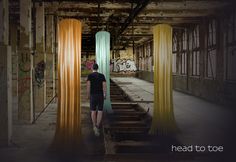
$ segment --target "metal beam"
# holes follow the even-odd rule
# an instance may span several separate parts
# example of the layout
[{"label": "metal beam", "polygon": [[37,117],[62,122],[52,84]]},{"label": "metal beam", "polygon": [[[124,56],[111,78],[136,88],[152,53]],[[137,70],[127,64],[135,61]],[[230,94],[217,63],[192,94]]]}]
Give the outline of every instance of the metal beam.
[{"label": "metal beam", "polygon": [[[97,0],[78,0],[80,1],[76,0],[32,0],[32,2],[77,2],[92,3],[97,3]],[[133,1],[137,3],[139,0],[105,0],[107,1],[115,3],[126,2],[130,2],[131,3]]]},{"label": "metal beam", "polygon": [[[143,37],[151,37],[154,35],[152,34],[123,34],[119,36],[124,37],[138,37],[136,38]],[[91,38],[93,36],[94,38],[94,35],[92,34],[82,34],[82,37],[85,38]]]},{"label": "metal beam", "polygon": [[117,36],[121,35],[125,30],[131,23],[136,16],[146,7],[150,0],[142,0],[142,1],[137,4],[137,5],[130,14],[128,18],[126,19],[124,24],[118,32],[118,35]]}]

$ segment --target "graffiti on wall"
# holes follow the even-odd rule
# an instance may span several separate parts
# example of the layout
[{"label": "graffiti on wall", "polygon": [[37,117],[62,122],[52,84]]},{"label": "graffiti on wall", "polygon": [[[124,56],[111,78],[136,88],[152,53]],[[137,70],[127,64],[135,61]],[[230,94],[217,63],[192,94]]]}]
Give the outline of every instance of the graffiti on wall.
[{"label": "graffiti on wall", "polygon": [[30,115],[28,115],[30,111],[31,103],[31,84],[32,80],[31,75],[32,71],[31,73],[31,53],[27,51],[21,51],[20,53],[19,51],[18,61],[18,65],[19,69],[18,74],[18,101],[19,117],[23,119],[27,119],[27,121],[30,117]]},{"label": "graffiti on wall", "polygon": [[47,64],[46,69],[46,79],[45,77],[46,81],[46,103],[49,103],[52,98],[54,97],[53,94],[53,74],[54,68],[53,70],[54,66],[53,67],[54,63],[53,61],[54,55],[50,54],[49,55],[48,53],[46,60]]},{"label": "graffiti on wall", "polygon": [[28,53],[23,53],[23,52],[19,54],[19,70],[22,72],[30,72],[31,68],[31,55]]},{"label": "graffiti on wall", "polygon": [[[137,71],[137,69],[134,61],[129,59],[115,59],[117,60],[113,59],[115,60],[111,60],[110,65],[110,71],[115,72],[133,72]],[[95,60],[86,60],[81,63],[81,70],[91,70],[93,65],[95,62]]]},{"label": "graffiti on wall", "polygon": [[116,60],[111,60],[111,71],[116,72],[133,72],[137,70],[136,66],[134,61],[129,59],[118,59]]},{"label": "graffiti on wall", "polygon": [[21,52],[23,53],[19,53],[19,68],[18,85],[18,92],[19,94],[23,94],[28,90],[30,89],[30,85],[31,79],[30,75],[31,73],[31,63],[30,54],[26,52]]},{"label": "graffiti on wall", "polygon": [[46,66],[44,61],[43,60],[41,61],[36,65],[35,70],[35,80],[37,84],[38,87],[42,87],[44,82],[44,76],[45,66]]},{"label": "graffiti on wall", "polygon": [[81,70],[91,70],[93,65],[95,62],[95,60],[85,60],[87,61],[83,61],[81,65]]},{"label": "graffiti on wall", "polygon": [[18,93],[20,94],[24,94],[28,89],[29,91],[30,87],[31,77],[25,77],[23,78],[19,78],[18,80],[18,84],[19,88],[18,86]]}]

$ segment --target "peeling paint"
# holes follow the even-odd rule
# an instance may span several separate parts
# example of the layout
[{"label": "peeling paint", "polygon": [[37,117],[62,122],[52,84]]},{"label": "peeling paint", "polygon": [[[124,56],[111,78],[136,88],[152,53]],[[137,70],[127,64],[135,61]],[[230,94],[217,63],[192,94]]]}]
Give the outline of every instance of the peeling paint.
[{"label": "peeling paint", "polygon": [[36,3],[36,48],[37,52],[44,52],[45,50],[45,45],[44,41],[45,35],[45,17],[44,8],[44,4],[43,2],[40,6],[39,3]]},{"label": "peeling paint", "polygon": [[7,0],[1,0],[0,3],[0,25],[1,23],[0,28],[0,44],[8,45],[8,41],[9,37],[8,38],[9,32],[9,17],[8,2]]},{"label": "peeling paint", "polygon": [[20,1],[20,11],[21,9],[20,16],[20,47],[25,49],[30,48],[32,47],[31,32],[31,1],[29,0],[24,0]]},{"label": "peeling paint", "polygon": [[54,47],[53,49],[54,41],[54,33],[55,35],[54,30],[54,17],[52,16],[47,16],[46,19],[46,31],[47,35],[46,40],[46,52],[49,53],[53,53]]},{"label": "peeling paint", "polygon": [[53,83],[54,81],[53,82],[54,77],[53,79],[54,67],[54,63],[53,59],[54,55],[51,53],[47,53],[46,56],[46,78],[45,76],[46,82],[46,103],[47,103],[54,97],[53,94]]},{"label": "peeling paint", "polygon": [[[34,90],[35,96],[34,94],[35,107],[35,111],[37,112],[41,112],[43,110],[45,102],[44,99],[45,88],[43,87],[45,87],[45,83],[44,83],[40,86],[37,85],[35,81],[34,83],[35,83],[34,86]],[[46,61],[44,60],[45,54],[46,53],[41,53],[37,52],[34,57],[34,69],[38,63],[42,61]],[[33,79],[35,80],[35,78]]]},{"label": "peeling paint", "polygon": [[31,43],[30,44],[31,37],[30,39],[29,33],[25,32],[25,27],[24,29],[21,25],[20,28],[20,48],[23,49],[21,48],[26,49],[27,49],[31,47],[30,45]]},{"label": "peeling paint", "polygon": [[31,117],[30,118],[31,102],[31,55],[29,51],[19,51],[19,56],[18,63],[19,61],[18,79],[18,109],[19,109],[18,113],[19,119],[29,121]]}]

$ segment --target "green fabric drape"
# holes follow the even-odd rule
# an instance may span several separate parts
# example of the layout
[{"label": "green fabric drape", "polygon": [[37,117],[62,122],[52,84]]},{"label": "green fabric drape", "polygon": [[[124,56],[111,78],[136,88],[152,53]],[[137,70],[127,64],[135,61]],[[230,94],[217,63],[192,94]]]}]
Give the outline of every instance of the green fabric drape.
[{"label": "green fabric drape", "polygon": [[54,143],[55,141],[56,146],[63,148],[70,148],[79,144],[81,136],[81,120],[80,97],[80,92],[81,56],[81,22],[77,20],[73,19],[65,19],[60,21],[58,27],[58,104],[57,121],[55,138]]},{"label": "green fabric drape", "polygon": [[106,79],[107,94],[105,95],[107,96],[104,102],[104,110],[109,113],[113,112],[112,111],[110,97],[110,33],[105,31],[101,31],[96,33],[96,61],[99,67],[98,71],[103,74],[105,75]]},{"label": "green fabric drape", "polygon": [[174,133],[176,129],[176,126],[173,109],[172,83],[172,30],[171,26],[165,24],[161,24],[155,26],[153,30],[153,34],[154,54],[153,52],[154,58],[154,107],[152,125],[150,131],[151,134],[159,134],[157,135],[164,134],[162,135]]}]

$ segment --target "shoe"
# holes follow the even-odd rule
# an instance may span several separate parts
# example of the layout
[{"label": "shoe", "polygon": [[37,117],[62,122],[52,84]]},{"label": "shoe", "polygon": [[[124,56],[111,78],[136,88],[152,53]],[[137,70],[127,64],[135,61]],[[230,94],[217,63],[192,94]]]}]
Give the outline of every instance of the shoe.
[{"label": "shoe", "polygon": [[96,136],[100,136],[100,134],[99,130],[95,125],[93,128],[95,135]]}]

